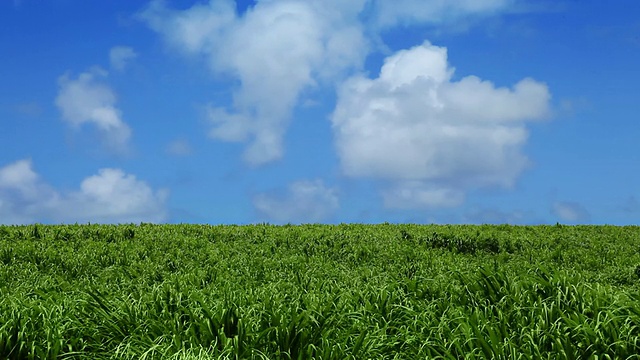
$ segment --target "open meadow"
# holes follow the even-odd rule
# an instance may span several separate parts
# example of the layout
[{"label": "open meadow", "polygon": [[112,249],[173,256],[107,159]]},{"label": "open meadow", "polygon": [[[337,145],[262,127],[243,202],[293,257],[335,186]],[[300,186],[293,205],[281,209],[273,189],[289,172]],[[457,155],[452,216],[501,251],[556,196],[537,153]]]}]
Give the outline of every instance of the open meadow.
[{"label": "open meadow", "polygon": [[58,225],[0,226],[0,359],[387,359],[458,358],[546,359],[635,358],[640,351],[640,227],[590,226],[466,226],[390,224],[366,225],[362,224],[279,226],[265,224],[241,226],[177,225]]}]

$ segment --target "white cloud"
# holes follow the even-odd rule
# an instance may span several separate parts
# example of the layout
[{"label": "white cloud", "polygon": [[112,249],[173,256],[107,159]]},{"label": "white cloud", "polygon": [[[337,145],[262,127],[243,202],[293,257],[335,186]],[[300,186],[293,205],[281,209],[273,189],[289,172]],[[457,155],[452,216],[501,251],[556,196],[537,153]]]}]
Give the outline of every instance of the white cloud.
[{"label": "white cloud", "polygon": [[0,222],[19,224],[40,221],[67,222],[98,222],[113,223],[146,222],[161,222],[166,219],[167,213],[165,204],[168,194],[166,190],[153,191],[146,183],[119,169],[101,169],[97,174],[84,179],[78,191],[63,192],[57,191],[41,180],[38,174],[34,171],[30,160],[21,160],[0,168]]},{"label": "white cloud", "polygon": [[192,154],[193,150],[189,142],[185,139],[176,139],[169,144],[166,149],[166,152],[171,155],[178,156],[186,156]]},{"label": "white cloud", "polygon": [[38,176],[31,168],[31,160],[21,160],[6,166],[0,169],[0,188],[7,189],[11,189],[17,191],[22,197],[29,198],[34,198],[38,193],[37,184],[38,180]]},{"label": "white cloud", "polygon": [[96,126],[101,135],[106,146],[111,151],[122,154],[128,152],[128,143],[131,136],[131,128],[122,120],[121,112],[116,106],[116,96],[110,87],[99,81],[108,75],[105,71],[95,67],[92,71],[81,73],[75,80],[67,75],[62,76],[59,80],[60,89],[55,102],[62,114],[62,119],[75,128],[87,123]]},{"label": "white cloud", "polygon": [[454,1],[446,0],[396,0],[392,1],[384,0],[373,1],[375,23],[379,27],[386,28],[394,26],[399,24],[403,25],[424,24],[436,24],[451,23],[469,17],[474,17],[490,15],[506,10],[515,4],[517,0],[458,0]]},{"label": "white cloud", "polygon": [[123,71],[126,67],[129,62],[135,59],[139,55],[131,47],[121,46],[115,46],[110,49],[109,56],[110,64],[112,68],[119,71]]},{"label": "white cloud", "polygon": [[60,202],[59,206],[63,207],[68,212],[60,220],[64,221],[67,217],[106,222],[139,222],[143,221],[160,222],[166,218],[164,206],[168,193],[164,190],[154,191],[144,182],[137,179],[134,175],[126,174],[121,170],[107,168],[99,170],[98,174],[89,177],[83,180],[79,190],[70,194]]},{"label": "white cloud", "polygon": [[339,200],[335,189],[325,187],[321,180],[309,181],[305,180],[291,183],[286,194],[267,194],[263,193],[256,196],[253,201],[254,207],[262,217],[279,222],[318,222],[326,219],[339,208]]},{"label": "white cloud", "polygon": [[11,224],[19,224],[33,222],[37,208],[37,204],[40,202],[46,203],[57,198],[54,191],[41,181],[39,177],[31,168],[31,160],[26,159],[15,162],[4,167],[0,168],[0,223]]},{"label": "white cloud", "polygon": [[166,8],[163,2],[155,1],[140,15],[152,28],[163,35],[168,43],[186,53],[203,56],[214,72],[231,74],[239,79],[240,85],[234,92],[233,104],[228,107],[213,106],[210,113],[213,127],[210,136],[219,140],[249,142],[243,157],[248,163],[256,165],[279,159],[283,155],[282,141],[293,111],[303,91],[323,82],[329,82],[352,68],[357,68],[361,65],[368,50],[362,27],[356,18],[366,1],[303,1],[299,0],[277,1],[261,1],[242,15],[236,14],[234,1],[228,0],[213,0],[206,4],[197,4],[184,11],[177,11]]},{"label": "white cloud", "polygon": [[[194,5],[184,10],[169,9],[163,0],[155,0],[139,15],[151,28],[161,34],[170,46],[186,54],[203,58],[215,73],[230,74],[240,81],[233,94],[233,101],[231,105],[213,104],[209,112],[213,128],[209,135],[217,140],[249,143],[242,157],[250,164],[257,165],[280,159],[284,153],[283,138],[295,108],[302,100],[301,93],[316,86],[339,83],[354,70],[360,69],[371,49],[370,44],[379,40],[378,31],[400,24],[429,24],[438,25],[457,22],[464,18],[494,14],[508,9],[518,0],[471,0],[455,1],[433,0],[260,0],[243,14],[237,14],[235,1],[229,0],[212,0]],[[468,89],[474,87],[469,79]]]},{"label": "white cloud", "polygon": [[589,222],[590,218],[590,215],[586,208],[580,204],[576,202],[555,202],[552,206],[551,213],[562,221],[574,223],[579,222]]},{"label": "white cloud", "polygon": [[344,173],[352,177],[372,177],[395,181],[397,185],[385,195],[387,204],[396,207],[402,207],[400,203],[413,207],[436,205],[452,206],[463,201],[462,191],[487,186],[511,187],[529,163],[521,150],[527,139],[526,121],[544,118],[549,114],[549,94],[546,85],[530,79],[523,79],[511,88],[497,88],[491,83],[470,75],[456,82],[451,80],[454,69],[448,66],[446,49],[426,43],[408,50],[403,50],[386,59],[377,79],[355,76],[347,80],[339,89],[337,105],[332,117],[335,143]]}]

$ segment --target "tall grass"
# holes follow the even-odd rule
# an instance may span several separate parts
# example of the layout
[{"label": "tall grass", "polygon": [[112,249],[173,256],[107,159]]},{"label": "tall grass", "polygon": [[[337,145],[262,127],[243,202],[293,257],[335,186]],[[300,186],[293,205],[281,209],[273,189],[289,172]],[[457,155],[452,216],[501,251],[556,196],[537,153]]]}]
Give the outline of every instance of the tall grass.
[{"label": "tall grass", "polygon": [[465,358],[532,359],[635,358],[640,351],[640,306],[635,269],[639,263],[640,228],[590,227],[447,227],[403,225],[276,226],[141,226],[50,226],[0,227],[0,359],[364,359]]}]

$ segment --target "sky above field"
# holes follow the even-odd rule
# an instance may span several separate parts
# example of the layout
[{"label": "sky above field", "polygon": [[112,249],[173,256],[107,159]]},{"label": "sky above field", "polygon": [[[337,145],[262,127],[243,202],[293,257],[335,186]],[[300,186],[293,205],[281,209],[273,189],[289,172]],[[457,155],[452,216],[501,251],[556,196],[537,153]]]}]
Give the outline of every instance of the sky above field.
[{"label": "sky above field", "polygon": [[640,5],[637,0],[459,0],[257,0],[166,1],[2,0],[0,4],[0,223],[209,223],[213,224],[383,222],[441,223],[578,224],[640,224]]}]

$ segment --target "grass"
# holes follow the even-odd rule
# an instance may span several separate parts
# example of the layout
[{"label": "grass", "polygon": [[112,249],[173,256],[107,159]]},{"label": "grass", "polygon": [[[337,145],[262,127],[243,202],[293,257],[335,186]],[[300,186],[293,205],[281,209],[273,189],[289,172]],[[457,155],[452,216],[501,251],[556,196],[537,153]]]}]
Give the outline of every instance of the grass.
[{"label": "grass", "polygon": [[420,358],[453,359],[467,358],[530,359],[636,358],[640,350],[640,303],[638,266],[640,262],[640,227],[599,226],[468,226],[362,225],[355,224],[290,226],[254,225],[249,226],[139,225],[0,226],[0,358],[17,359],[408,359]]}]

